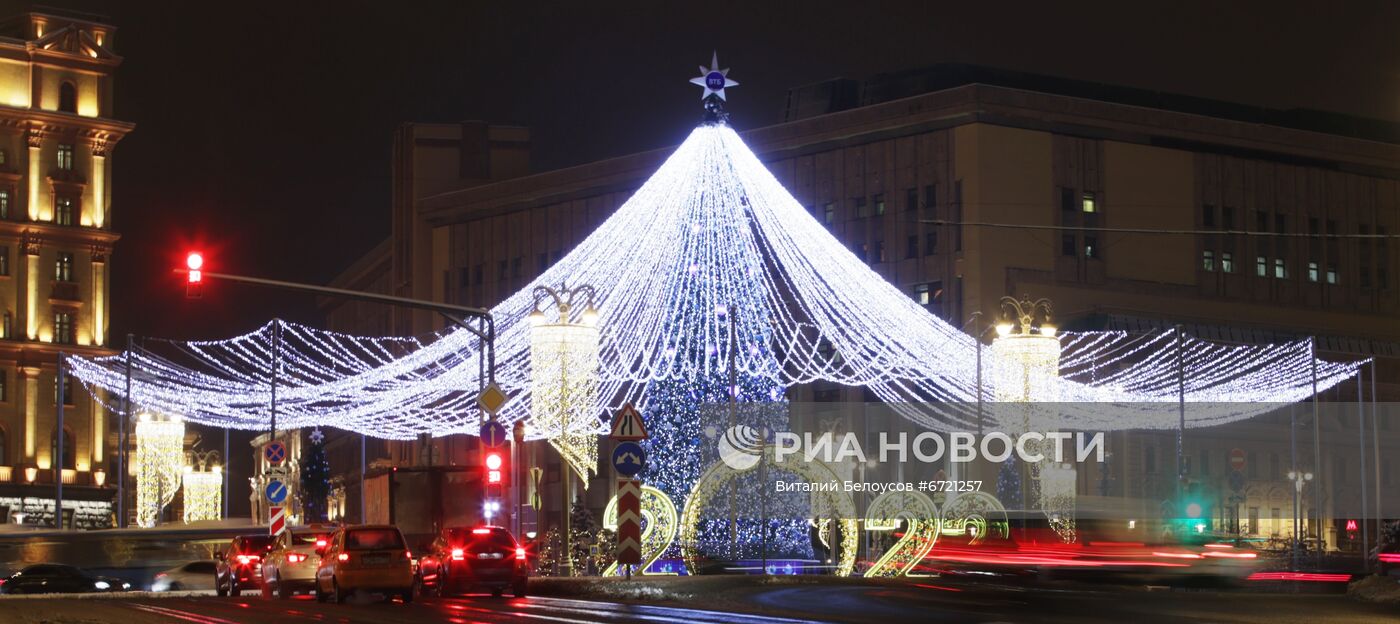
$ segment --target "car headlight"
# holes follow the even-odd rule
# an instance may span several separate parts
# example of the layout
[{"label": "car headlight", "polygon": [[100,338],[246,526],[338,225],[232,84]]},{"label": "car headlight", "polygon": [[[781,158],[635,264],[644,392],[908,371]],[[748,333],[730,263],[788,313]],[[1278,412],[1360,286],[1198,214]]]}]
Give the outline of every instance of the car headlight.
[{"label": "car headlight", "polygon": [[94,582],[94,586],[96,589],[105,590],[110,588],[110,585],[107,581],[98,581]]},{"label": "car headlight", "polygon": [[123,582],[122,585],[122,590],[126,590],[130,589],[131,585],[127,582]]}]

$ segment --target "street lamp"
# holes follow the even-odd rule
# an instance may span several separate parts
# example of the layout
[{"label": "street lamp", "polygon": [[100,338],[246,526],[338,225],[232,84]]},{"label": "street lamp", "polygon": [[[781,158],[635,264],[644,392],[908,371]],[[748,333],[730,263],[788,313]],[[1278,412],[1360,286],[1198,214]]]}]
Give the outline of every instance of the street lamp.
[{"label": "street lamp", "polygon": [[1302,515],[1301,500],[1304,484],[1312,480],[1314,475],[1310,472],[1302,472],[1290,470],[1287,474],[1287,478],[1295,484],[1294,508],[1293,545],[1293,566],[1296,571],[1299,563]]}]

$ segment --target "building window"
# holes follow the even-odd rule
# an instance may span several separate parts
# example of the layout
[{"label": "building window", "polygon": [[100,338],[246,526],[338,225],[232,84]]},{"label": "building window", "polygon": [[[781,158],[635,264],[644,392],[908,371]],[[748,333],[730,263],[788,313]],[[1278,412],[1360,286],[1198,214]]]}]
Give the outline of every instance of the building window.
[{"label": "building window", "polygon": [[874,215],[877,216],[883,216],[886,210],[885,197],[883,193],[873,195]]},{"label": "building window", "polygon": [[76,89],[73,83],[65,81],[60,85],[59,100],[59,111],[70,113],[77,113],[77,96]]},{"label": "building window", "polygon": [[886,262],[885,248],[884,241],[880,240],[874,242],[874,262],[881,263]]},{"label": "building window", "polygon": [[6,149],[0,149],[0,166],[4,166],[8,164],[8,154]]},{"label": "building window", "polygon": [[1075,194],[1073,189],[1067,188],[1061,188],[1061,208],[1063,212],[1071,212],[1075,210]]},{"label": "building window", "polygon": [[1221,208],[1222,226],[1228,230],[1232,230],[1235,228],[1234,215],[1234,211],[1233,207],[1226,206]]},{"label": "building window", "polygon": [[1095,193],[1087,191],[1083,193],[1081,203],[1083,213],[1097,213],[1097,207]]},{"label": "building window", "polygon": [[1207,204],[1202,207],[1202,224],[1204,227],[1211,228],[1215,227],[1215,206]]},{"label": "building window", "polygon": [[13,317],[12,312],[6,310],[3,314],[3,318],[0,322],[0,338],[8,339],[12,337]]},{"label": "building window", "polygon": [[1320,232],[1319,231],[1319,221],[1317,217],[1308,217],[1308,231],[1309,235],[1313,236],[1317,236]]},{"label": "building window", "polygon": [[1207,271],[1215,271],[1215,255],[1213,250],[1204,250],[1202,254],[1202,270]]},{"label": "building window", "polygon": [[925,233],[925,244],[924,255],[932,255],[936,252],[938,243],[938,234],[936,230]]},{"label": "building window", "polygon": [[70,252],[59,252],[56,257],[55,266],[54,280],[61,282],[69,282],[73,281],[74,266],[74,255]]},{"label": "building window", "polygon": [[1276,258],[1274,261],[1274,277],[1278,279],[1286,279],[1288,275],[1286,267],[1285,260],[1281,258]]},{"label": "building window", "polygon": [[918,255],[918,239],[917,235],[908,235],[906,243],[906,259],[915,259]]},{"label": "building window", "polygon": [[55,312],[54,317],[53,338],[54,342],[62,344],[72,344],[74,341],[73,329],[74,329],[72,312]]},{"label": "building window", "polygon": [[1259,232],[1269,232],[1268,228],[1269,224],[1268,215],[1265,211],[1256,211],[1256,226],[1255,230]]},{"label": "building window", "polygon": [[1259,277],[1267,277],[1267,259],[1263,256],[1256,256],[1256,275]]},{"label": "building window", "polygon": [[0,276],[10,276],[10,262],[9,260],[10,256],[8,246],[0,246]]},{"label": "building window", "polygon": [[1062,236],[1062,256],[1076,256],[1076,243],[1074,235],[1066,234]]},{"label": "building window", "polygon": [[914,300],[920,305],[927,306],[931,300],[928,284],[916,284],[913,289]]},{"label": "building window", "polygon": [[59,144],[57,148],[56,163],[58,169],[67,171],[71,171],[73,167],[73,146],[70,144]]},{"label": "building window", "polygon": [[867,214],[866,199],[863,197],[852,199],[854,216],[856,218],[864,218],[868,216]]},{"label": "building window", "polygon": [[1221,255],[1221,270],[1225,273],[1234,273],[1235,269],[1233,262],[1233,256],[1231,252],[1223,252]]},{"label": "building window", "polygon": [[[0,402],[7,402],[8,398],[8,373],[4,370],[0,370]],[[4,465],[3,459],[4,449],[3,431],[0,431],[0,465]]]},{"label": "building window", "polygon": [[74,201],[69,197],[65,197],[61,196],[56,198],[55,205],[54,221],[56,225],[69,226],[74,225]]},{"label": "building window", "polygon": [[1275,215],[1275,231],[1279,233],[1285,233],[1288,231],[1287,224],[1287,217],[1284,215]]},{"label": "building window", "polygon": [[[75,404],[74,399],[73,388],[75,384],[71,376],[64,383],[62,399],[64,405],[71,406]],[[59,398],[58,393],[58,387],[57,380],[55,377],[54,388],[54,401],[57,402]]]},{"label": "building window", "polygon": [[1096,237],[1086,235],[1084,238],[1084,257],[1089,258],[1099,258],[1099,251],[1097,245]]},{"label": "building window", "polygon": [[1307,265],[1307,273],[1308,281],[1314,283],[1318,282],[1320,278],[1319,272],[1320,272],[1318,263],[1314,261],[1309,261]]},{"label": "building window", "polygon": [[859,260],[866,263],[868,256],[868,245],[864,243],[860,243],[852,246],[853,251]]},{"label": "building window", "polygon": [[906,201],[905,210],[909,212],[914,212],[917,208],[918,199],[917,188],[908,188],[906,191]]},{"label": "building window", "polygon": [[823,222],[829,225],[834,223],[835,219],[835,211],[834,204],[830,202],[824,203],[823,212]]},{"label": "building window", "polygon": [[935,306],[941,306],[942,301],[943,289],[941,280],[933,282],[915,285],[913,291],[915,301],[921,305],[932,310],[936,310]]},{"label": "building window", "polygon": [[1326,283],[1330,285],[1336,285],[1338,282],[1338,275],[1336,265],[1329,262],[1326,273]]},{"label": "building window", "polygon": [[8,220],[10,217],[9,207],[10,209],[10,194],[8,190],[0,190],[0,219]]},{"label": "building window", "polygon": [[925,185],[924,190],[925,195],[924,202],[924,218],[928,220],[934,220],[938,217],[936,216],[937,198],[937,189],[936,185]]}]

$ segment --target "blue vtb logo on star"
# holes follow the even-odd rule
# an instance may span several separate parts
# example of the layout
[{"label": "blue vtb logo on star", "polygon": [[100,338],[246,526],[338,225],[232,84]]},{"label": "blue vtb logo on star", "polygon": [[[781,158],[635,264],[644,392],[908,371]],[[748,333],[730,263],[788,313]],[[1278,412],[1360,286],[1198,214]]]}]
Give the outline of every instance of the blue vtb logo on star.
[{"label": "blue vtb logo on star", "polygon": [[725,77],[721,72],[715,71],[707,73],[706,80],[706,85],[708,89],[715,90],[722,90],[725,86]]}]

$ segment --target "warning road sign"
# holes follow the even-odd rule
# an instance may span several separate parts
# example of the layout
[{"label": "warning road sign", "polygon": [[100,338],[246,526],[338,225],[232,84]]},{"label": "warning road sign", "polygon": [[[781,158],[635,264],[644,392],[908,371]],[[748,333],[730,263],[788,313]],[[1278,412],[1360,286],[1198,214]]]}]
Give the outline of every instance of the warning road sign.
[{"label": "warning road sign", "polygon": [[631,403],[627,403],[615,416],[612,423],[610,438],[616,441],[638,441],[647,439],[648,435],[641,414],[635,409]]}]

